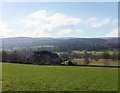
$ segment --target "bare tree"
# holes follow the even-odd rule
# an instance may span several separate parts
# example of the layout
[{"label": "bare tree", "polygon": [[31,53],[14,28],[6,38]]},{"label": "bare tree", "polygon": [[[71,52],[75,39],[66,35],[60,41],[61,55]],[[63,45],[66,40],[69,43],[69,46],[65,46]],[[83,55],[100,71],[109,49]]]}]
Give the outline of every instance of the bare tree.
[{"label": "bare tree", "polygon": [[109,60],[110,56],[109,52],[105,51],[105,53],[104,51],[102,55],[105,60],[104,64],[107,66],[109,63],[108,58]]},{"label": "bare tree", "polygon": [[86,49],[84,52],[84,65],[88,65],[90,62],[89,58],[89,54]]}]

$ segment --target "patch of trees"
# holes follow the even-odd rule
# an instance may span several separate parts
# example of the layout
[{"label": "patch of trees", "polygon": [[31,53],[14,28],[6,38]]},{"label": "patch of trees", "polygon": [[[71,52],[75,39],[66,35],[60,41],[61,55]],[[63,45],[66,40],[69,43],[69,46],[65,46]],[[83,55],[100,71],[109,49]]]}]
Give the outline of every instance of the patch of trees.
[{"label": "patch of trees", "polygon": [[2,51],[2,62],[8,62],[17,63],[32,64],[48,65],[60,65],[62,61],[60,57],[58,56],[59,55],[48,51],[36,51],[32,53],[33,54],[28,56],[26,55],[27,56],[19,55],[20,54],[16,51],[15,51],[11,53],[7,53],[6,51]]},{"label": "patch of trees", "polygon": [[[99,54],[98,54],[95,52],[90,52],[86,50],[85,49],[84,53],[79,54],[72,52],[67,53],[69,52],[65,52],[61,54],[60,53],[60,57],[61,57],[63,61],[69,61],[65,64],[70,65],[71,63],[72,62],[71,59],[77,59],[77,58],[81,59],[79,58],[84,59],[84,64],[82,65],[88,65],[93,61],[97,62],[100,60],[98,59],[103,59],[106,65],[107,65],[109,59],[110,60],[114,60],[112,61],[120,60],[120,56],[119,58],[120,55],[118,51],[116,51],[116,50],[111,53],[107,51],[104,51]],[[73,64],[73,63],[71,64],[75,65],[77,64]]]},{"label": "patch of trees", "polygon": [[70,60],[73,59],[79,58],[84,59],[84,65],[88,65],[93,61],[97,62],[100,59],[104,59],[107,65],[108,60],[110,59],[114,61],[116,60],[120,60],[119,53],[120,52],[114,51],[111,53],[110,53],[107,51],[102,52],[101,54],[97,54],[96,52],[90,52],[86,50],[85,49],[84,53],[79,54],[74,52],[69,49],[67,49],[67,52],[64,52],[58,55],[58,54],[50,52],[50,51],[25,51],[23,51],[27,53],[22,53],[18,51],[4,51],[3,49],[2,54],[2,62],[10,62],[17,63],[32,64],[47,65],[59,65],[63,62],[67,61],[67,65],[78,65],[74,63]]}]

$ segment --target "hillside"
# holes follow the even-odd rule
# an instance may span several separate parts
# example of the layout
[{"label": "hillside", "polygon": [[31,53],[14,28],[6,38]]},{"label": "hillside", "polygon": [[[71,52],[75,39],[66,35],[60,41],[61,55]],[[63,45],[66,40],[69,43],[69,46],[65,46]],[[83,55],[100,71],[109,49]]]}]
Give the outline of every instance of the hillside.
[{"label": "hillside", "polygon": [[73,48],[78,47],[82,49],[82,48],[90,46],[89,47],[93,46],[92,47],[94,46],[99,47],[107,47],[109,46],[113,48],[116,48],[118,44],[118,38],[45,38],[47,37],[42,38],[38,38],[22,37],[15,37],[13,38],[3,38],[2,41],[2,48],[4,49],[8,49],[16,47],[25,47],[40,46],[49,45],[53,46],[62,47],[66,47],[71,46]]}]

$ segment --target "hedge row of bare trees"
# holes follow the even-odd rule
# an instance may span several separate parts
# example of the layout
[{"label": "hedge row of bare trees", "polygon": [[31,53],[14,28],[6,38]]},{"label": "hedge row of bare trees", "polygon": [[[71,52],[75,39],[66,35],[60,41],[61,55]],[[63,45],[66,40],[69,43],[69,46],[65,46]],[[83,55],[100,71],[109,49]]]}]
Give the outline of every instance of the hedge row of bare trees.
[{"label": "hedge row of bare trees", "polygon": [[[120,60],[119,59],[118,55],[119,56],[118,52],[114,51],[112,52],[114,53],[110,53],[107,51],[105,51],[100,54],[97,54],[95,51],[94,53],[90,52],[86,51],[88,50],[84,51],[84,53],[79,54],[75,53],[70,50],[69,51],[61,53],[60,55],[59,53],[59,57],[62,59],[63,63],[65,61],[69,61],[69,63],[71,59],[79,58],[84,59],[84,64],[87,65],[93,60],[97,62],[99,59],[105,59],[107,62],[109,58],[110,59],[114,61],[116,60]],[[28,59],[29,55],[20,55],[18,51],[9,52],[3,51],[2,52],[2,62],[6,62],[21,63],[30,63],[32,62],[28,62]]]},{"label": "hedge row of bare trees", "polygon": [[90,58],[92,61],[93,59],[97,61],[99,59],[112,59],[114,61],[115,60],[119,60],[119,56],[118,58],[119,55],[117,51],[113,51],[113,53],[109,53],[108,51],[101,52],[100,54],[95,53],[97,52],[91,53],[93,52],[84,51],[84,53],[80,53],[82,54],[72,52],[70,53],[64,52],[60,54],[59,54],[61,58],[63,58],[65,60],[69,58],[73,59],[76,58],[85,58],[86,56]]},{"label": "hedge row of bare trees", "polygon": [[65,53],[60,54],[60,57],[65,61],[67,61],[67,59],[70,63],[71,65],[71,63],[70,59],[74,59],[79,58],[84,59],[84,65],[86,65],[91,64],[89,63],[93,61],[98,62],[99,60],[100,59],[104,59],[105,63],[108,63],[108,60],[117,61],[115,60],[120,60],[120,59],[119,55],[117,51],[113,51],[113,53],[109,53],[108,51],[101,52],[100,54],[95,53],[97,52],[91,53],[93,52],[89,52],[86,50],[85,49],[84,53],[79,54],[70,52],[68,54],[67,52]]}]

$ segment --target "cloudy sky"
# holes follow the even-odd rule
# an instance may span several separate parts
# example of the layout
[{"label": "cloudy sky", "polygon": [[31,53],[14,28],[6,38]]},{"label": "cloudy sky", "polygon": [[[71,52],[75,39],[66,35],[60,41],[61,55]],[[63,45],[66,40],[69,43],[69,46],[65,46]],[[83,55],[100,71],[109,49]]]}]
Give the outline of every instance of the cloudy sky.
[{"label": "cloudy sky", "polygon": [[8,2],[0,4],[0,36],[1,38],[10,37],[27,36],[26,37],[73,37],[80,37],[78,38],[85,37],[116,37],[118,34],[118,3],[116,2],[107,3],[103,2],[104,3],[96,2],[91,2],[87,3],[79,2],[74,3],[70,2],[55,2],[57,3],[51,2],[44,2],[46,3],[38,2],[19,2],[17,3],[13,2],[9,3]]}]

